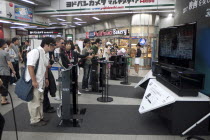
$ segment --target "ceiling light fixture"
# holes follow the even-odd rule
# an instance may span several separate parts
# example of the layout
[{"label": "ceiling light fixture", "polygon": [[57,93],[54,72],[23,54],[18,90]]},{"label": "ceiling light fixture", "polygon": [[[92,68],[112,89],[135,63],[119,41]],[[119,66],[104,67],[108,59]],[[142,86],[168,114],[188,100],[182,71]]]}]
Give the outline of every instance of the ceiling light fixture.
[{"label": "ceiling light fixture", "polygon": [[56,23],[49,23],[49,25],[58,24]]},{"label": "ceiling light fixture", "polygon": [[0,23],[10,23],[12,22],[1,20],[0,19]]},{"label": "ceiling light fixture", "polygon": [[26,28],[37,28],[37,26],[26,26],[28,27],[23,27]]},{"label": "ceiling light fixture", "polygon": [[72,22],[61,22],[59,23],[64,24],[70,23]]},{"label": "ceiling light fixture", "polygon": [[57,18],[57,20],[62,21],[66,21],[66,20],[59,18]]},{"label": "ceiling light fixture", "polygon": [[28,26],[28,24],[18,23],[11,23],[15,25]]},{"label": "ceiling light fixture", "polygon": [[21,1],[35,5],[39,5],[29,0],[21,0]]},{"label": "ceiling light fixture", "polygon": [[86,23],[88,22],[73,22],[76,24]]},{"label": "ceiling light fixture", "polygon": [[96,20],[100,20],[100,19],[96,17],[91,17]]},{"label": "ceiling light fixture", "polygon": [[75,24],[80,26],[82,24],[76,23]]},{"label": "ceiling light fixture", "polygon": [[69,27],[75,27],[77,26],[69,25]]},{"label": "ceiling light fixture", "polygon": [[36,28],[39,29],[46,29],[44,28]]},{"label": "ceiling light fixture", "polygon": [[73,18],[80,21],[82,21],[82,19],[78,18]]},{"label": "ceiling light fixture", "polygon": [[9,28],[16,29],[16,28],[19,29],[25,29],[21,26],[12,26]]}]

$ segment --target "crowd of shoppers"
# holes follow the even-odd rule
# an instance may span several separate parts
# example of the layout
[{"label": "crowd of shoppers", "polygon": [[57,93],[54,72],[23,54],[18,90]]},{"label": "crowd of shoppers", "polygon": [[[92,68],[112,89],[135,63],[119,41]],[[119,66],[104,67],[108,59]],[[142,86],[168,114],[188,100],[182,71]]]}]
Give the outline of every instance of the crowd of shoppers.
[{"label": "crowd of shoppers", "polygon": [[[26,69],[25,78],[26,81],[32,80],[32,84],[34,88],[33,93],[34,96],[32,101],[28,102],[28,108],[30,116],[30,122],[32,126],[43,126],[47,124],[49,120],[44,117],[43,112],[48,113],[54,113],[55,109],[51,106],[48,94],[49,92],[52,97],[55,97],[57,91],[56,86],[55,79],[51,71],[51,68],[54,63],[60,59],[64,67],[67,68],[72,65],[77,65],[79,75],[79,69],[78,64],[80,60],[83,60],[83,71],[82,88],[86,91],[90,91],[91,87],[91,79],[92,63],[99,58],[103,58],[108,61],[111,56],[116,55],[127,55],[128,51],[123,48],[119,48],[116,43],[107,42],[103,47],[101,39],[97,39],[93,42],[89,39],[85,39],[83,43],[83,48],[74,43],[70,40],[67,41],[60,37],[55,38],[47,37],[41,41],[40,46],[36,46],[36,49],[32,49],[30,45],[30,41],[26,40],[23,46],[20,49],[20,42],[18,38],[14,38],[6,41],[0,38],[0,83],[1,105],[6,105],[11,103],[7,100],[8,93],[8,89],[9,83],[15,85],[15,83],[20,77],[19,69],[20,69],[19,63],[23,63]],[[135,70],[137,74],[139,70],[139,58],[141,55],[140,45],[137,43],[137,50],[135,62]]]}]

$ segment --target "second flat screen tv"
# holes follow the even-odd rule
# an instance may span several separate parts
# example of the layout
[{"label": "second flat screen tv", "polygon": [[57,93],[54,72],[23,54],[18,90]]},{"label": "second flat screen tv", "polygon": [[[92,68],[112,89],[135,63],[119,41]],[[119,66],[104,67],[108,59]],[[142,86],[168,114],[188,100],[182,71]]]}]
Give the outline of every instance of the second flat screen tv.
[{"label": "second flat screen tv", "polygon": [[195,44],[196,36],[196,23],[192,23],[183,25],[180,26],[176,26],[168,28],[165,28],[160,30],[159,39],[159,55],[158,59],[160,63],[171,65],[178,67],[193,69],[194,69],[195,48],[196,42]]}]

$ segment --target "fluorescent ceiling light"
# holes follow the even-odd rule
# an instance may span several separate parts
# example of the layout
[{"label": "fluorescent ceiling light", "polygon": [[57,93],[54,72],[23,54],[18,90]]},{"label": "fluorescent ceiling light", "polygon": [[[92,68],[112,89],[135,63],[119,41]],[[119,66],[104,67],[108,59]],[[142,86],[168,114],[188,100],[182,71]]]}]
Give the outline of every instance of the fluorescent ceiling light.
[{"label": "fluorescent ceiling light", "polygon": [[64,24],[70,23],[72,22],[61,22],[59,23]]},{"label": "fluorescent ceiling light", "polygon": [[78,18],[73,18],[80,21],[82,21],[82,19]]},{"label": "fluorescent ceiling light", "polygon": [[37,26],[26,26],[28,27],[23,27],[26,28],[37,28]]},{"label": "fluorescent ceiling light", "polygon": [[86,23],[88,22],[74,22],[75,24]]},{"label": "fluorescent ceiling light", "polygon": [[66,21],[66,20],[59,18],[57,18],[57,20],[62,21]]},{"label": "fluorescent ceiling light", "polygon": [[[136,11],[127,12],[123,12],[109,13],[95,13],[81,14],[74,14],[60,15],[53,15],[50,17],[60,17],[73,16],[71,17],[77,16],[81,16],[96,15],[113,15],[117,14],[115,15],[120,14],[133,14],[148,13],[162,13],[166,12],[166,13],[170,12],[174,12],[174,10],[164,10],[158,11],[160,10],[157,10],[153,11],[140,11],[134,12]],[[73,18],[78,20],[80,18]]]},{"label": "fluorescent ceiling light", "polygon": [[75,27],[77,26],[69,25],[69,27]]},{"label": "fluorescent ceiling light", "polygon": [[15,25],[28,26],[28,24],[18,23],[11,23]]},{"label": "fluorescent ceiling light", "polygon": [[25,29],[21,26],[12,26],[9,28],[14,28],[15,29],[16,28]]},{"label": "fluorescent ceiling light", "polygon": [[21,1],[29,3],[35,5],[39,5],[29,0],[21,0]]},{"label": "fluorescent ceiling light", "polygon": [[76,23],[74,24],[79,25],[80,25],[82,24]]},{"label": "fluorescent ceiling light", "polygon": [[56,23],[49,23],[49,25],[58,24]]},{"label": "fluorescent ceiling light", "polygon": [[96,17],[91,17],[96,20],[100,20],[100,19]]},{"label": "fluorescent ceiling light", "polygon": [[12,22],[1,20],[0,19],[0,23],[10,23]]},{"label": "fluorescent ceiling light", "polygon": [[44,28],[36,28],[39,29],[46,29]]}]

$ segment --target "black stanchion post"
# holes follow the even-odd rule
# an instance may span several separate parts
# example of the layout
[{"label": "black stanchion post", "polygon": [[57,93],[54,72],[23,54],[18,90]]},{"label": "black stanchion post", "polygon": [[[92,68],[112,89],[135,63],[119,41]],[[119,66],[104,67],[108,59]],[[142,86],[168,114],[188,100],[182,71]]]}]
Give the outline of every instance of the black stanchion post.
[{"label": "black stanchion post", "polygon": [[125,85],[129,85],[132,83],[128,82],[128,59],[131,57],[126,57],[125,55],[124,60],[124,81],[119,83]]},{"label": "black stanchion post", "polygon": [[99,78],[103,78],[99,81],[103,83],[99,85],[102,85],[102,96],[98,98],[97,97],[97,101],[102,102],[112,102],[113,100],[113,98],[109,97],[108,92],[108,87],[109,89],[108,84],[109,71],[108,73],[107,71],[107,64],[112,63],[113,63],[112,61],[106,62],[108,61],[101,61],[99,62],[101,67],[100,70],[101,68],[100,73],[100,75],[104,75]]}]

